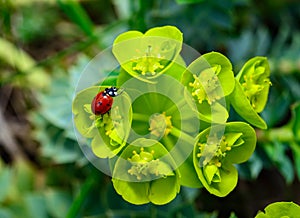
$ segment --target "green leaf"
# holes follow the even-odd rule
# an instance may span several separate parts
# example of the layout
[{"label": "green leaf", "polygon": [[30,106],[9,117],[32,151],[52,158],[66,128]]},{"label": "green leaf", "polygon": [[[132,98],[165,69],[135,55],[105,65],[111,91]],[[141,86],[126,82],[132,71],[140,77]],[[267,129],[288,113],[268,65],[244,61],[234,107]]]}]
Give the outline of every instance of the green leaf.
[{"label": "green leaf", "polygon": [[260,211],[255,217],[256,218],[296,218],[299,216],[300,212],[300,206],[292,202],[276,202],[267,206],[264,210],[264,212]]},{"label": "green leaf", "polygon": [[137,31],[129,31],[119,35],[115,40],[113,46],[113,53],[122,67],[126,71],[132,76],[137,78],[145,82],[152,82],[151,79],[153,79],[160,75],[170,68],[173,62],[177,57],[181,49],[183,39],[182,34],[176,27],[170,26],[165,26],[163,27],[158,27],[150,29],[144,34]]},{"label": "green leaf", "polygon": [[89,36],[93,36],[93,24],[85,10],[82,7],[78,1],[58,0],[57,1],[57,3],[70,19],[81,28],[83,32]]},{"label": "green leaf", "polygon": [[27,214],[28,212],[29,217],[34,218],[48,218],[48,214],[47,213],[45,199],[43,195],[41,194],[33,193],[29,193],[24,196],[24,202],[26,206]]},{"label": "green leaf", "polygon": [[[272,161],[276,164],[277,168],[284,177],[287,183],[291,183],[294,179],[294,171],[293,167],[292,162],[289,156],[286,155],[286,153],[287,147],[281,142],[277,140],[275,140],[268,146],[265,145],[264,148],[267,153]],[[294,146],[292,142],[290,146]]]},{"label": "green leaf", "polygon": [[48,210],[52,217],[57,218],[65,218],[67,214],[69,208],[70,208],[72,200],[70,195],[67,193],[63,191],[55,190],[50,190],[45,193],[45,198],[47,210]]},{"label": "green leaf", "polygon": [[295,138],[300,141],[300,102],[299,102],[294,105],[293,104],[292,111],[292,128]]},{"label": "green leaf", "polygon": [[84,203],[88,197],[91,192],[92,192],[95,185],[98,181],[96,180],[94,175],[92,173],[84,182],[81,186],[79,192],[72,202],[72,204],[70,207],[66,216],[66,218],[76,218],[80,212],[80,211],[83,207]]},{"label": "green leaf", "polygon": [[38,93],[38,99],[41,104],[40,112],[48,121],[54,125],[63,129],[68,129],[70,132],[73,131],[72,118],[72,114],[70,110],[72,102],[73,88],[67,76],[59,76],[61,77],[56,77],[52,79],[51,88],[47,93]]},{"label": "green leaf", "polygon": [[291,142],[290,145],[290,146],[292,150],[295,163],[295,168],[298,179],[300,178],[300,145],[295,142]]},{"label": "green leaf", "polygon": [[83,156],[82,152],[79,147],[77,141],[73,140],[74,136],[70,137],[66,134],[68,133],[46,121],[44,117],[37,113],[32,113],[31,119],[34,123],[36,127],[34,134],[34,138],[39,141],[43,143],[41,149],[42,156],[52,160],[56,163],[64,164],[72,162],[78,162],[82,161]]}]

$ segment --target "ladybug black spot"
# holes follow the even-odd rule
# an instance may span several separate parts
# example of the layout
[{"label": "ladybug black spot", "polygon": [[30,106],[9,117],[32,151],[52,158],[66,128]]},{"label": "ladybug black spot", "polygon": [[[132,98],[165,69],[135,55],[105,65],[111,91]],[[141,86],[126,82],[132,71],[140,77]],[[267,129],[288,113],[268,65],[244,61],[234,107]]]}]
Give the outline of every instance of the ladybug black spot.
[{"label": "ladybug black spot", "polygon": [[109,87],[111,88],[106,88],[103,92],[104,95],[108,95],[112,97],[116,97],[118,95],[118,91],[117,93],[118,89],[115,87]]}]

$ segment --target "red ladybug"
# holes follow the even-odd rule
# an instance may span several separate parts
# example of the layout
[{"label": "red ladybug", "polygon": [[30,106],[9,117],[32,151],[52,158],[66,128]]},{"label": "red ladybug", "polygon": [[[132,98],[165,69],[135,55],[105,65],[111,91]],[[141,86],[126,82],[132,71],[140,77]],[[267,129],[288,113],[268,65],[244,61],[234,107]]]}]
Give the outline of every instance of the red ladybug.
[{"label": "red ladybug", "polygon": [[96,115],[102,115],[106,113],[111,109],[113,102],[113,97],[117,96],[118,94],[118,89],[115,87],[109,87],[111,88],[106,88],[105,90],[98,93],[94,98],[91,104],[91,108],[92,112]]}]

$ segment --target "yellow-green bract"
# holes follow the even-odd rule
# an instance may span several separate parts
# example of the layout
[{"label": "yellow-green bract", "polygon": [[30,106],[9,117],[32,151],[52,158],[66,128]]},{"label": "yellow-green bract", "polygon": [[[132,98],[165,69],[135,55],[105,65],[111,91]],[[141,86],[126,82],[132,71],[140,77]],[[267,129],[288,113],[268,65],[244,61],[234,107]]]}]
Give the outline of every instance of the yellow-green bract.
[{"label": "yellow-green bract", "polygon": [[268,128],[265,122],[257,113],[261,112],[264,108],[267,101],[270,83],[269,77],[270,75],[270,70],[267,58],[263,57],[255,57],[246,62],[246,63],[236,77],[236,83],[234,91],[230,97],[230,101],[236,112],[247,121],[253,125],[262,129]]},{"label": "yellow-green bract", "polygon": [[121,66],[128,73],[132,76],[146,82],[153,82],[150,80],[154,79],[163,73],[172,66],[173,62],[178,56],[181,50],[182,42],[183,41],[182,34],[176,27],[170,26],[165,26],[163,27],[158,27],[150,29],[144,34],[138,31],[129,31],[119,35],[115,40],[113,46],[113,53]]},{"label": "yellow-green bract", "polygon": [[91,110],[91,103],[96,94],[106,87],[102,87],[93,86],[83,90],[78,93],[73,101],[72,109],[74,116],[74,123],[79,133],[83,136],[87,138],[92,138],[91,145],[93,151],[97,156],[101,158],[112,157],[116,155],[126,144],[126,140],[128,136],[130,128],[132,116],[131,113],[131,102],[126,92],[114,99],[114,103],[112,108],[110,114],[106,114],[98,116],[94,115]]},{"label": "yellow-green bract", "polygon": [[168,203],[175,198],[180,189],[180,184],[179,180],[180,176],[179,170],[175,170],[176,166],[175,162],[169,153],[162,144],[155,140],[140,138],[126,147],[114,165],[113,175],[113,179],[112,179],[114,187],[119,194],[127,201],[134,204],[143,204],[151,202],[159,205]]},{"label": "yellow-green bract", "polygon": [[[201,56],[191,63],[187,68],[182,77],[182,82],[186,87],[189,92],[194,96],[194,101],[196,102],[197,108],[193,108],[197,111],[200,119],[207,122],[220,123],[225,123],[229,115],[226,109],[226,103],[224,98],[230,94],[233,90],[235,85],[234,79],[234,75],[232,70],[232,66],[229,60],[223,55],[217,52],[211,52]],[[189,101],[189,102],[191,106],[191,102]]]},{"label": "yellow-green bract", "polygon": [[[236,164],[244,162],[248,160],[254,151],[256,143],[256,137],[254,129],[248,124],[241,122],[229,122],[231,123],[226,123],[225,128],[213,127],[208,128],[201,132],[197,137],[197,142],[194,147],[193,158],[193,163],[199,179],[204,187],[211,193],[217,196],[223,197],[230,193],[233,190],[237,183],[238,177],[238,173],[233,164]],[[217,131],[221,129],[221,132]]]},{"label": "yellow-green bract", "polygon": [[300,213],[300,206],[292,202],[276,202],[267,206],[264,210],[264,212],[260,211],[255,217],[256,218],[298,218]]}]

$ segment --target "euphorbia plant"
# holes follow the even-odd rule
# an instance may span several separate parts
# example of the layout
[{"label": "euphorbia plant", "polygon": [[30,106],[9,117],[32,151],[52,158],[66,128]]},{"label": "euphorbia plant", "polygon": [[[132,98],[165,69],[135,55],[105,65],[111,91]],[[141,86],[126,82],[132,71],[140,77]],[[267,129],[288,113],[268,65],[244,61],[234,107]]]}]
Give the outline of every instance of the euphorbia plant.
[{"label": "euphorbia plant", "polygon": [[[212,52],[202,55],[187,66],[181,53],[183,39],[182,34],[176,27],[170,26],[151,28],[144,34],[137,31],[129,31],[119,35],[113,45],[112,52],[119,63],[119,67],[111,70],[118,71],[117,78],[108,76],[105,81],[95,83],[77,93],[73,103],[74,123],[81,136],[87,138],[86,143],[97,158],[108,158],[109,166],[109,172],[116,190],[125,200],[134,204],[144,204],[150,202],[157,204],[166,204],[174,199],[182,186],[205,188],[211,193],[218,196],[225,196],[233,190],[237,183],[238,173],[234,165],[247,161],[255,149],[256,137],[254,129],[246,122],[227,122],[231,105],[249,123],[260,128],[267,128],[264,122],[257,113],[262,111],[267,101],[268,89],[270,84],[268,63],[265,57],[257,57],[249,60],[235,78],[230,60],[218,52]],[[92,99],[105,88],[116,84],[118,90],[123,90],[114,99],[112,107],[107,114],[95,114],[91,109]]]}]

